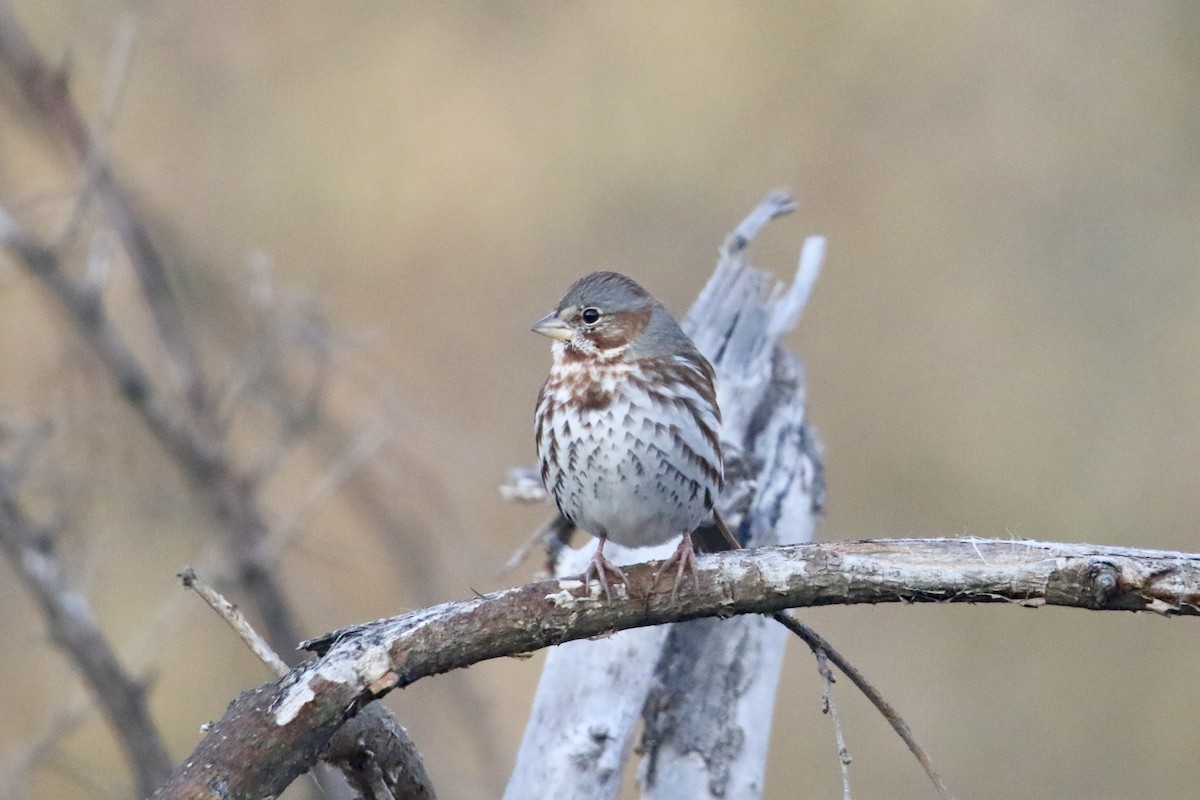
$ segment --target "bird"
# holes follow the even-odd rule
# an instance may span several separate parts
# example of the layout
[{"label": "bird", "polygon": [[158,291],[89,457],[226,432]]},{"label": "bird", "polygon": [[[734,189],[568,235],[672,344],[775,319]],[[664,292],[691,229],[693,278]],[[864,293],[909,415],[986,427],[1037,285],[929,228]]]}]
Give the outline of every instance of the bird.
[{"label": "bird", "polygon": [[654,582],[674,567],[673,600],[687,572],[696,578],[695,545],[705,552],[740,548],[714,506],[725,481],[720,436],[721,417],[715,393],[715,371],[668,310],[636,281],[618,272],[600,271],[588,274],[571,285],[553,311],[537,321],[531,330],[553,339],[550,373],[539,394],[535,414],[535,436],[541,480],[563,517],[600,540],[583,578],[585,595],[593,575],[611,602],[610,578],[625,583],[625,573],[603,556],[606,540],[630,547],[654,546],[681,536],[677,549],[656,571]]},{"label": "bird", "polygon": [[[714,369],[664,306],[634,280],[617,272],[594,272],[574,282],[553,311],[534,323],[532,330],[553,339],[551,371],[539,394],[534,419],[541,480],[565,519],[600,539],[584,576],[585,597],[593,574],[611,603],[610,577],[625,582],[625,574],[602,555],[606,540],[633,547],[661,544],[681,535],[678,548],[655,572],[655,582],[673,567],[676,572],[671,594],[674,600],[687,569],[696,577],[694,546],[706,553],[741,548],[725,525],[714,503],[725,483]],[[784,610],[771,616],[842,670],[891,721],[898,718],[856,667],[816,632]],[[902,736],[942,791],[944,784],[904,726]]]}]

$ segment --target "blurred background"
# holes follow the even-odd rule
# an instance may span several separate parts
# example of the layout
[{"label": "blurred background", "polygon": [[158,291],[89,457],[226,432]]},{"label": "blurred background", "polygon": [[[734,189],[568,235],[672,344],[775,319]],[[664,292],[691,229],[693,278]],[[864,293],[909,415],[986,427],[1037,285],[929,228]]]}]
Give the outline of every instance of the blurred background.
[{"label": "blurred background", "polygon": [[[719,242],[769,188],[792,188],[801,210],[769,227],[751,249],[752,262],[789,277],[805,234],[828,236],[828,261],[790,346],[807,362],[810,414],[826,447],[828,508],[821,539],[978,534],[1200,551],[1200,8],[1195,2],[519,3],[21,2],[15,14],[45,55],[69,66],[74,97],[93,125],[116,108],[107,138],[114,166],[152,219],[215,383],[236,388],[263,335],[283,340],[275,366],[298,387],[320,382],[323,424],[280,449],[268,393],[246,395],[230,440],[243,464],[276,460],[260,500],[278,538],[281,574],[305,635],[527,580],[535,562],[502,577],[497,570],[547,512],[503,503],[497,490],[507,467],[532,461],[532,404],[549,364],[548,344],[527,329],[579,274],[602,267],[628,272],[681,314],[707,279]],[[1192,621],[1052,609],[893,606],[812,610],[803,615],[874,679],[906,717],[961,798],[1195,796],[1197,630]],[[188,485],[118,396],[59,311],[6,253],[0,261],[0,410],[6,419],[53,424],[22,495],[44,517],[65,523],[59,550],[126,665],[152,681],[151,709],[179,760],[238,692],[269,679],[264,669],[173,576],[187,564],[222,575],[221,538]],[[1,564],[0,775],[33,797],[128,797],[130,779],[106,728],[10,567]],[[493,662],[392,693],[387,702],[413,736],[443,797],[498,797],[511,765],[541,662]],[[37,232],[60,231],[84,180],[70,158],[31,118],[8,74],[0,77],[0,202]],[[811,655],[793,647],[778,702],[766,797],[838,797],[841,777]],[[840,692],[855,798],[926,798],[934,795],[911,755],[846,682]],[[156,374],[170,377],[126,264],[114,262],[106,297],[115,322]],[[120,41],[133,32],[122,95],[107,102]]]}]

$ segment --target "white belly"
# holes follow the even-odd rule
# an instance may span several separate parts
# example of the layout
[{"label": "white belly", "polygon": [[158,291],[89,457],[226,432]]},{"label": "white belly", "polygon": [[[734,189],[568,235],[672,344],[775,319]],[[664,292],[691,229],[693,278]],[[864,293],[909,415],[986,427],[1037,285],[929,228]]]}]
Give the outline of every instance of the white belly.
[{"label": "white belly", "polygon": [[624,388],[607,407],[585,411],[571,420],[560,410],[543,430],[539,448],[544,457],[552,444],[557,457],[547,465],[546,483],[563,514],[592,535],[605,534],[618,544],[634,547],[655,545],[690,532],[708,518],[716,487],[700,466],[687,457],[684,445],[719,466],[719,456],[698,432],[688,430],[695,424],[689,416],[684,426],[676,411],[661,408],[643,393]]}]

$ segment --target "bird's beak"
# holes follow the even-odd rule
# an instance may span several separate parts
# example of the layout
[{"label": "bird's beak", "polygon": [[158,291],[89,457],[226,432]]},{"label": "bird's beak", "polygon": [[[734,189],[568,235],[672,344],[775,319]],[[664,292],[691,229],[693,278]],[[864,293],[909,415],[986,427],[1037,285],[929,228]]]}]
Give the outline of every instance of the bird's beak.
[{"label": "bird's beak", "polygon": [[573,337],[573,333],[570,327],[562,320],[557,316],[557,312],[552,312],[536,322],[532,327],[533,331],[553,339],[566,341]]}]

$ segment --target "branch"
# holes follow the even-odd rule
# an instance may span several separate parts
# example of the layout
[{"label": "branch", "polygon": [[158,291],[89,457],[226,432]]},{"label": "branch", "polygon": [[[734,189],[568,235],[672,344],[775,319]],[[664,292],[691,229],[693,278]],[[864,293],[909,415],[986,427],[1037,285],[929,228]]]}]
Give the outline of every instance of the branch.
[{"label": "branch", "polygon": [[437,606],[337,632],[304,644],[321,657],[296,669],[283,680],[242,694],[155,796],[159,798],[197,798],[208,785],[225,785],[228,796],[274,796],[311,765],[343,722],[368,703],[420,679],[483,661],[622,630],[709,616],[776,612],[785,608],[891,602],[988,602],[1029,606],[1054,605],[1100,610],[1145,610],[1167,615],[1200,615],[1200,554],[1085,545],[1003,540],[901,539],[797,545],[701,556],[697,587],[672,601],[667,588],[652,585],[656,563],[627,568],[628,584],[618,588],[611,605],[596,596],[578,598],[579,580],[553,579]]},{"label": "branch", "polygon": [[[371,704],[334,734],[322,758],[338,767],[347,781],[363,800],[432,800],[436,795],[414,743],[389,710],[380,704]],[[184,586],[194,590],[237,634],[266,667],[280,679],[288,674],[288,667],[253,628],[237,608],[188,567],[179,576]]]},{"label": "branch", "polygon": [[110,321],[101,298],[70,278],[63,269],[58,251],[33,239],[4,208],[0,208],[0,244],[10,250],[31,275],[38,279],[65,312],[82,340],[89,345],[121,394],[207,502],[212,515],[227,532],[240,584],[251,596],[277,649],[290,649],[299,638],[291,612],[260,545],[268,529],[256,500],[257,482],[239,473],[226,457],[222,440],[199,433],[198,425],[189,423],[189,412],[172,404],[143,368]]},{"label": "branch", "polygon": [[852,760],[851,756],[846,746],[832,689],[835,679],[829,665],[828,655],[825,649],[816,646],[813,651],[817,661],[818,671],[822,679],[822,712],[830,717],[834,728],[843,787],[843,800],[853,800],[850,788],[848,767]]},{"label": "branch", "polygon": [[100,629],[85,598],[74,588],[63,574],[53,550],[50,536],[28,517],[14,495],[8,475],[0,474],[0,548],[42,610],[50,636],[65,653],[91,688],[117,737],[135,781],[140,796],[147,796],[167,777],[172,762],[149,714],[143,686],[125,671]]},{"label": "branch", "polygon": [[49,246],[28,233],[8,211],[0,207],[0,241],[45,288],[64,311],[83,341],[90,346],[116,387],[201,495],[214,519],[225,530],[239,585],[249,594],[276,649],[289,652],[299,637],[293,614],[262,545],[269,529],[258,502],[259,477],[238,469],[231,460],[223,431],[213,424],[199,358],[190,339],[162,257],[149,236],[149,229],[128,191],[119,183],[68,93],[66,74],[51,67],[35,48],[8,7],[0,0],[0,65],[10,71],[43,127],[64,139],[94,177],[84,189],[95,188],[124,243],[161,342],[176,369],[185,375],[187,402],[180,402],[154,381],[123,340],[106,313],[102,295],[86,281],[75,281],[62,266],[62,246]]},{"label": "branch", "polygon": [[949,788],[906,722],[884,696],[865,676],[861,671],[846,659],[821,636],[787,612],[778,612],[772,617],[805,642],[811,649],[817,661],[818,671],[823,681],[822,710],[831,716],[834,725],[845,796],[850,797],[848,767],[850,760],[832,696],[832,676],[828,664],[833,661],[881,714],[909,749],[928,776],[941,797],[947,800],[952,797]]},{"label": "branch", "polygon": [[[823,238],[808,237],[791,284],[778,283],[772,274],[749,266],[747,248],[766,223],[794,211],[794,204],[786,192],[770,192],[722,245],[716,269],[682,324],[714,365],[723,420],[721,436],[726,453],[726,486],[717,502],[723,514],[748,547],[811,542],[820,517],[824,490],[816,436],[808,423],[801,360],[779,346],[780,337],[796,324],[818,275],[823,253]],[[644,800],[665,800],[683,795],[698,797],[761,797],[775,700],[786,646],[786,635],[765,617],[747,616],[731,621],[704,619],[672,627],[658,662],[656,688],[646,700],[638,775]]]},{"label": "branch", "polygon": [[202,409],[205,393],[199,359],[186,333],[181,311],[163,258],[153,241],[129,190],[117,180],[104,157],[103,147],[96,141],[82,115],[70,97],[68,76],[63,70],[51,66],[37,50],[6,3],[0,2],[0,63],[15,79],[35,118],[44,129],[66,142],[76,158],[90,175],[85,191],[95,188],[124,244],[162,341],[174,365],[183,375],[193,410]]}]

